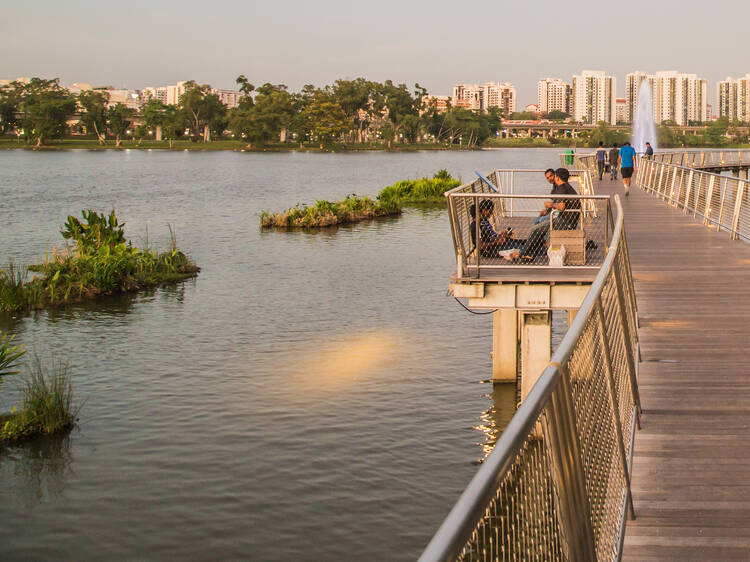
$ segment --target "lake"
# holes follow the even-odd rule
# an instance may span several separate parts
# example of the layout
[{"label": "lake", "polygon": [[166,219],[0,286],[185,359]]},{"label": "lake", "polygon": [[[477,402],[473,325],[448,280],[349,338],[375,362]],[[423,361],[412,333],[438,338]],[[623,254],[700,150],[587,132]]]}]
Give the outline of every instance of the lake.
[{"label": "lake", "polygon": [[[166,249],[172,224],[180,247],[203,268],[198,278],[167,288],[50,311],[0,318],[0,326],[46,362],[69,362],[77,402],[82,404],[79,425],[69,436],[0,450],[0,559],[96,559],[409,560],[417,557],[461,493],[501,427],[514,412],[513,390],[484,383],[491,375],[491,316],[471,315],[445,294],[455,263],[446,210],[407,209],[401,217],[314,232],[260,232],[258,214],[324,198],[336,199],[350,193],[373,196],[395,180],[432,174],[442,167],[466,180],[494,168],[542,168],[559,166],[558,149],[506,149],[493,151],[341,154],[123,151],[0,151],[0,265],[37,263],[63,241],[59,231],[68,214],[115,209],[133,243]],[[0,413],[19,401],[15,382],[8,376],[0,389]],[[540,174],[539,194],[549,190]]]}]

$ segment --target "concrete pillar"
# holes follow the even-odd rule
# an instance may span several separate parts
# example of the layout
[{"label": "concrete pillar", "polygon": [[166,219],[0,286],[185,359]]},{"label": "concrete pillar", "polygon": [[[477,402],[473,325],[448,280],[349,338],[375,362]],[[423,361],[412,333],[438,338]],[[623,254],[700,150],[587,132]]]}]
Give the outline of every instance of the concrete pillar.
[{"label": "concrete pillar", "polygon": [[521,312],[521,368],[522,374],[521,401],[524,400],[549,362],[551,354],[551,311],[541,311],[537,312]]},{"label": "concrete pillar", "polygon": [[493,363],[492,379],[494,383],[515,383],[517,379],[518,365],[518,312],[513,309],[497,309],[493,314],[493,349],[492,353]]},{"label": "concrete pillar", "polygon": [[161,141],[162,139],[162,127],[159,125],[156,126],[155,135],[155,140],[157,141]]},{"label": "concrete pillar", "polygon": [[208,125],[205,125],[204,128],[203,134],[203,138],[204,142],[207,142],[211,140],[210,129]]}]

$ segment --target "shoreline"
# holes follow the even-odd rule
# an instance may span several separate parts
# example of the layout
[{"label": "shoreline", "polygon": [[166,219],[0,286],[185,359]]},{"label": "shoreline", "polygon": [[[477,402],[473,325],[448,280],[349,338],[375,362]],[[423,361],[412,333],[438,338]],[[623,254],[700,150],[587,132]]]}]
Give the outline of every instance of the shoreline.
[{"label": "shoreline", "polygon": [[[481,146],[465,147],[436,144],[419,144],[395,145],[389,148],[384,145],[362,144],[338,144],[323,148],[316,145],[301,146],[297,144],[281,143],[258,147],[249,147],[243,142],[226,140],[203,142],[175,141],[171,148],[167,141],[145,141],[141,143],[134,141],[123,141],[118,148],[113,144],[100,145],[96,140],[67,139],[60,141],[52,141],[46,145],[39,147],[8,139],[0,139],[0,150],[17,150],[37,152],[53,152],[82,150],[94,152],[138,150],[173,152],[195,151],[200,152],[228,151],[250,153],[289,153],[293,152],[330,154],[337,153],[378,152],[413,152],[428,151],[467,152],[489,150],[542,148],[557,148],[562,151],[570,149],[578,151],[590,151],[594,149],[586,146],[573,147],[564,143],[554,144],[539,142],[522,142],[518,138],[506,143],[495,140]],[[750,144],[730,144],[722,147],[710,146],[664,147],[659,150],[672,150],[677,149],[698,150],[713,149],[717,150],[748,149]]]}]

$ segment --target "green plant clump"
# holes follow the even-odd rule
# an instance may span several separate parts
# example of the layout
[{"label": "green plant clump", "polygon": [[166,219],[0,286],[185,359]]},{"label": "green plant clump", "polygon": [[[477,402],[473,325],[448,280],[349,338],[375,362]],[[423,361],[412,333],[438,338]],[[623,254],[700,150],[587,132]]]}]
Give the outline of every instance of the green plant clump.
[{"label": "green plant clump", "polygon": [[324,227],[356,222],[374,218],[395,215],[401,213],[401,208],[392,201],[374,201],[368,197],[359,197],[353,194],[340,201],[317,200],[314,206],[298,205],[280,213],[270,213],[264,211],[261,215],[261,226],[267,228],[271,227],[282,228],[305,227]]},{"label": "green plant clump", "polygon": [[460,185],[460,181],[452,177],[446,170],[442,168],[432,178],[424,177],[419,179],[401,180],[383,189],[377,197],[378,201],[390,201],[402,205],[413,204],[436,203],[443,204],[445,199],[443,193]]},{"label": "green plant clump", "polygon": [[[170,251],[160,253],[147,249],[139,249],[124,240],[123,224],[119,224],[113,210],[108,218],[93,211],[83,211],[83,222],[70,215],[61,233],[65,239],[73,241],[76,245],[72,250],[67,247],[61,252],[54,251],[52,258],[41,264],[30,266],[25,272],[11,264],[7,270],[0,269],[0,312],[8,312],[58,306],[102,295],[129,292],[196,276],[200,269],[183,253],[177,249],[174,237]],[[29,280],[29,271],[36,274]]]},{"label": "green plant clump", "polygon": [[54,435],[68,431],[74,426],[79,409],[73,407],[73,394],[72,383],[67,364],[60,363],[52,374],[47,372],[37,356],[22,386],[23,406],[19,413],[14,407],[9,416],[3,416],[3,422],[0,426],[0,442],[16,442],[35,437]]}]

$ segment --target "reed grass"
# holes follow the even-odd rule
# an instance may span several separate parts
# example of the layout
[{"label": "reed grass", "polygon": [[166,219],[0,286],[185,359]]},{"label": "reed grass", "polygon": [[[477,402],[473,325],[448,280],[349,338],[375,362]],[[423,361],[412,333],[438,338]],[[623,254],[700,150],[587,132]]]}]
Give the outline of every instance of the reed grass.
[{"label": "reed grass", "polygon": [[3,416],[4,421],[0,427],[0,442],[17,442],[40,436],[55,435],[69,431],[74,425],[80,408],[73,406],[73,388],[68,363],[58,362],[49,371],[43,364],[39,357],[35,356],[29,371],[22,384],[23,405],[20,413],[13,409],[9,415]]}]

